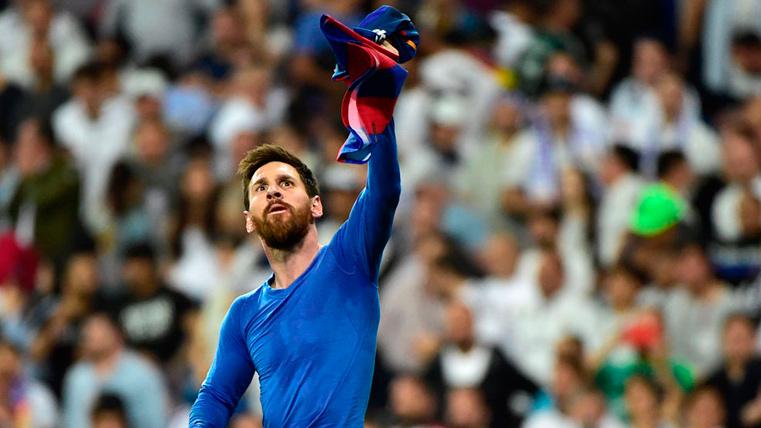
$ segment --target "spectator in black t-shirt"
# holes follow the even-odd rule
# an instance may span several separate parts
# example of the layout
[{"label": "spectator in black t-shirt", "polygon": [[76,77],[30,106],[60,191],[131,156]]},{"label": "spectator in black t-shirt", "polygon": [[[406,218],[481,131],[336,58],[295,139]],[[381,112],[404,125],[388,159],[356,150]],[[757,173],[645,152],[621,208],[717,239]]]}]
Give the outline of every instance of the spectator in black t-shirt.
[{"label": "spectator in black t-shirt", "polygon": [[756,325],[750,317],[742,314],[736,314],[726,319],[723,335],[723,353],[724,361],[717,371],[708,378],[707,383],[717,389],[724,400],[727,428],[752,427],[761,427],[761,358],[755,350],[756,338]]},{"label": "spectator in black t-shirt", "polygon": [[[536,385],[528,379],[495,347],[475,343],[472,315],[469,309],[462,302],[453,302],[447,309],[445,343],[427,369],[425,378],[433,390],[442,393],[447,390],[453,390],[474,388],[480,391],[491,414],[491,427],[519,426],[522,419],[521,413],[512,407],[518,402],[521,395],[529,399],[534,396],[538,389]],[[444,397],[440,396],[440,402],[445,403]]]},{"label": "spectator in black t-shirt", "polygon": [[186,296],[166,287],[159,277],[153,248],[146,244],[136,244],[127,249],[122,273],[126,288],[125,293],[112,300],[112,310],[123,332],[127,345],[145,353],[164,364],[168,363],[175,355],[184,342],[186,335],[186,327],[197,308],[196,304]]}]

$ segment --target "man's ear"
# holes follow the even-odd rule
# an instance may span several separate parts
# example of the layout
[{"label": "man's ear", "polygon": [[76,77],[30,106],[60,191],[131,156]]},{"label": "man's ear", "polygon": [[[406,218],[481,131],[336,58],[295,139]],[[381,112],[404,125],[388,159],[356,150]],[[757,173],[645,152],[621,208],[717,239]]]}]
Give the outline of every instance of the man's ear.
[{"label": "man's ear", "polygon": [[323,206],[319,195],[312,197],[312,200],[310,209],[313,218],[319,218],[323,216]]},{"label": "man's ear", "polygon": [[251,233],[255,232],[255,228],[254,223],[248,210],[243,212],[245,219],[245,226],[247,233]]}]

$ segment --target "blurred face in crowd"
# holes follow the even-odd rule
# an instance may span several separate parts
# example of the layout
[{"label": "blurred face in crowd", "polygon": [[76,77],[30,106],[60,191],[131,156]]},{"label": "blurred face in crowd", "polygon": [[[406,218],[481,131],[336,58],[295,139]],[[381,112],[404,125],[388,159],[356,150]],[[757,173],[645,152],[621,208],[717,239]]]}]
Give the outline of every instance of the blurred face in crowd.
[{"label": "blurred face in crowd", "polygon": [[557,91],[545,94],[542,98],[542,105],[546,113],[551,126],[554,128],[559,128],[568,126],[570,122],[570,108],[571,96],[569,93]]},{"label": "blurred face in crowd", "polygon": [[390,395],[389,399],[393,415],[400,420],[406,423],[411,424],[428,422],[433,417],[436,405],[433,397],[420,379],[412,376],[400,376],[393,380],[390,387]]},{"label": "blurred face in crowd", "polygon": [[72,293],[78,295],[90,295],[96,291],[98,287],[98,282],[97,261],[94,254],[84,253],[73,255],[69,260],[66,269],[64,279],[64,293]]},{"label": "blurred face in crowd", "polygon": [[534,244],[540,247],[552,247],[556,241],[559,227],[557,219],[548,213],[542,212],[530,216],[528,227]]},{"label": "blurred face in crowd", "polygon": [[484,428],[488,426],[489,420],[489,412],[485,404],[481,393],[475,389],[463,388],[450,391],[447,395],[447,413],[446,418],[448,427],[455,428]]},{"label": "blurred face in crowd", "polygon": [[132,292],[141,296],[151,296],[159,287],[159,283],[153,260],[141,257],[135,257],[126,259],[122,268],[124,281]]},{"label": "blurred face in crowd", "polygon": [[242,414],[231,419],[230,428],[261,428],[262,424],[258,418],[252,415],[248,414]]},{"label": "blurred face in crowd", "polygon": [[625,392],[625,402],[628,414],[632,420],[637,422],[646,421],[655,421],[658,417],[658,397],[653,385],[645,379],[638,376],[634,376],[626,383]]},{"label": "blurred face in crowd", "polygon": [[688,402],[685,418],[689,428],[713,428],[722,426],[724,421],[725,413],[722,399],[717,390],[710,388],[702,388],[692,394],[694,394]]},{"label": "blurred face in crowd", "polygon": [[11,383],[17,379],[21,372],[21,359],[19,353],[12,347],[5,343],[0,343],[0,396],[3,396],[3,389],[9,387]]},{"label": "blurred face in crowd", "polygon": [[167,130],[163,123],[157,120],[148,120],[141,123],[138,128],[135,135],[135,143],[138,155],[141,161],[147,165],[158,166],[162,165],[165,159],[169,149],[169,135]]},{"label": "blurred face in crowd", "polygon": [[609,151],[605,156],[599,167],[599,177],[605,186],[611,186],[620,177],[628,171],[625,165],[613,151]]},{"label": "blurred face in crowd", "polygon": [[235,93],[245,96],[255,105],[260,106],[266,105],[268,91],[269,91],[271,78],[269,69],[261,67],[249,67],[240,71],[235,75],[234,82],[236,88]]},{"label": "blurred face in crowd", "polygon": [[128,428],[128,425],[122,413],[114,411],[107,411],[105,412],[101,412],[94,416],[92,426],[94,428]]},{"label": "blurred face in crowd", "polygon": [[217,46],[224,48],[229,47],[233,47],[243,42],[242,26],[240,21],[236,15],[234,9],[230,8],[222,8],[214,16],[211,24],[212,28],[213,38]]},{"label": "blurred face in crowd", "polygon": [[474,340],[473,333],[473,323],[472,314],[469,308],[465,304],[455,301],[448,306],[446,313],[446,336],[449,342],[462,347],[467,347],[473,344]]},{"label": "blurred face in crowd", "polygon": [[522,118],[519,106],[516,100],[502,99],[495,104],[493,112],[493,125],[495,130],[500,133],[507,135],[511,135],[519,130]]},{"label": "blurred face in crowd", "polygon": [[416,239],[435,233],[438,229],[440,224],[444,203],[439,191],[433,186],[425,183],[418,186],[415,193],[414,208],[411,215],[411,221],[413,232]]},{"label": "blurred face in crowd", "polygon": [[545,72],[549,75],[561,78],[577,85],[582,85],[584,78],[583,72],[574,58],[570,55],[564,52],[559,52],[554,54],[548,59],[546,71]]},{"label": "blurred face in crowd", "polygon": [[668,73],[659,78],[656,84],[656,91],[662,108],[667,118],[674,120],[678,117],[682,110],[684,86],[683,82],[679,76],[673,73]]},{"label": "blurred face in crowd", "polygon": [[726,323],[723,338],[723,344],[724,356],[728,361],[744,363],[751,359],[755,354],[756,336],[756,330],[751,320],[742,316],[738,316],[729,319]]},{"label": "blurred face in crowd", "polygon": [[640,39],[634,46],[632,71],[635,78],[649,85],[655,84],[661,76],[663,76],[668,70],[669,63],[668,54],[663,45],[658,41],[651,39]]},{"label": "blurred face in crowd", "polygon": [[190,161],[185,170],[181,186],[182,193],[188,200],[200,203],[209,199],[214,191],[215,185],[210,164],[208,159],[201,157]]},{"label": "blurred face in crowd", "polygon": [[739,132],[732,130],[728,130],[723,133],[722,149],[724,169],[728,179],[735,182],[748,182],[757,176],[759,172],[759,161],[758,156],[752,141],[749,140],[747,136],[743,135]]},{"label": "blurred face in crowd", "polygon": [[87,110],[92,114],[98,112],[104,97],[101,79],[97,79],[92,77],[78,77],[73,80],[73,95],[82,102]]},{"label": "blurred face in crowd", "polygon": [[80,345],[83,358],[92,362],[97,362],[109,357],[120,350],[121,346],[121,336],[117,329],[106,316],[98,314],[88,318],[83,327]]},{"label": "blurred face in crowd", "polygon": [[514,275],[520,252],[517,241],[511,235],[504,233],[495,234],[490,237],[481,251],[480,256],[480,262],[485,271],[491,276],[502,278],[509,278]]},{"label": "blurred face in crowd", "polygon": [[634,306],[638,290],[638,281],[633,275],[621,270],[614,270],[606,276],[604,285],[605,295],[610,305],[615,309],[620,310],[632,308]]},{"label": "blurred face in crowd", "polygon": [[575,25],[582,13],[582,6],[580,0],[553,0],[551,8],[549,10],[549,14],[553,20],[567,29],[569,29]]},{"label": "blurred face in crowd", "polygon": [[43,171],[47,165],[50,157],[50,151],[44,138],[45,138],[40,131],[40,123],[34,119],[28,119],[19,126],[17,138],[15,146],[15,163],[22,177],[27,177],[35,175]]},{"label": "blurred face in crowd", "polygon": [[310,198],[297,170],[291,165],[281,162],[270,162],[259,168],[252,176],[249,187],[249,209],[246,213],[247,222],[246,227],[249,233],[256,232],[269,247],[282,250],[289,250],[301,242],[316,219],[322,216],[323,210],[319,196]]},{"label": "blurred face in crowd", "polygon": [[731,49],[732,59],[736,66],[745,72],[752,75],[757,75],[761,74],[761,42],[757,40],[741,42],[739,43],[733,43]]},{"label": "blurred face in crowd", "polygon": [[33,34],[37,37],[42,37],[47,36],[53,16],[52,8],[49,2],[45,0],[27,0],[24,4],[23,14]]},{"label": "blurred face in crowd", "polygon": [[703,250],[698,246],[690,246],[682,251],[678,259],[677,272],[679,282],[685,285],[690,292],[701,292],[712,279],[712,273],[709,262]]},{"label": "blurred face in crowd", "polygon": [[584,427],[591,427],[598,426],[598,421],[605,416],[606,406],[605,397],[598,391],[590,389],[586,389],[580,393],[570,404],[569,412],[572,419]]},{"label": "blurred face in crowd", "polygon": [[583,374],[580,370],[580,366],[567,359],[558,359],[555,364],[553,376],[551,382],[550,388],[553,396],[557,401],[561,407],[569,404],[567,400],[571,398],[573,394],[579,392],[583,386]]},{"label": "blurred face in crowd", "polygon": [[29,63],[30,67],[36,76],[38,80],[43,79],[48,79],[52,78],[54,69],[54,55],[53,50],[45,39],[38,39],[32,41],[31,47],[29,53]]},{"label": "blurred face in crowd", "polygon": [[545,298],[550,298],[562,289],[564,280],[564,269],[561,261],[557,253],[547,251],[542,255],[538,272],[538,282],[540,290]]}]

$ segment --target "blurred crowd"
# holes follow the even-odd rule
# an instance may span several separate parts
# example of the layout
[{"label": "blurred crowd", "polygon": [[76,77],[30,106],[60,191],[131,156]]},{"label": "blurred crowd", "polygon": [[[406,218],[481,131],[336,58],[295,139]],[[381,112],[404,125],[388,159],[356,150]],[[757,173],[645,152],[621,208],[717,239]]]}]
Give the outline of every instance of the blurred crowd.
[{"label": "blurred crowd", "polygon": [[[232,298],[257,288],[270,274],[257,237],[245,234],[241,182],[235,175],[237,163],[247,151],[265,142],[284,146],[316,171],[326,212],[317,227],[325,243],[347,216],[364,182],[364,168],[334,162],[346,134],[338,116],[344,87],[330,80],[334,59],[319,29],[319,16],[326,12],[351,25],[385,2],[411,15],[421,34],[421,44],[395,111],[404,192],[378,283],[382,309],[375,377],[367,415],[367,427],[637,427],[761,427],[761,151],[761,1],[747,0],[0,0],[0,428],[158,428],[187,426],[188,410],[214,356],[219,326]],[[230,424],[235,428],[261,426],[256,377]]]}]

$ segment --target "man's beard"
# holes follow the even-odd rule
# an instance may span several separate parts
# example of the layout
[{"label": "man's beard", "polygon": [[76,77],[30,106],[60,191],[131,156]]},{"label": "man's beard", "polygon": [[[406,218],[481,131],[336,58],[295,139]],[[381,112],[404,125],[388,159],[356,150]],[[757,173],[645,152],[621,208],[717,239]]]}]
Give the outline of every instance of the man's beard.
[{"label": "man's beard", "polygon": [[282,218],[284,214],[269,215],[270,206],[269,204],[265,210],[262,218],[252,217],[257,233],[267,246],[274,249],[288,251],[293,250],[305,237],[313,220],[308,204],[301,209],[297,209],[281,201],[277,201],[276,203],[284,206],[292,218],[290,220]]}]

